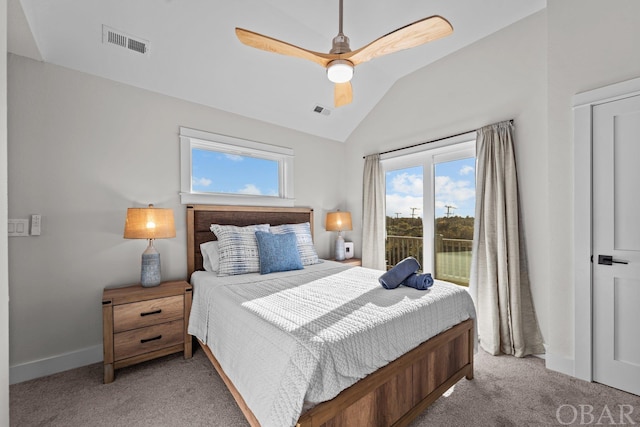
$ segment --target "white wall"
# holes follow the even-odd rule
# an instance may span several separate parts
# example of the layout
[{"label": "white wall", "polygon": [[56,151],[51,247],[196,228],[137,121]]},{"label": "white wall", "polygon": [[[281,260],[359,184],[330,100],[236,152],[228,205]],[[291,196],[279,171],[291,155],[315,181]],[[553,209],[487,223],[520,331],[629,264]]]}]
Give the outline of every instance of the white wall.
[{"label": "white wall", "polygon": [[9,300],[8,277],[8,247],[6,226],[7,222],[7,141],[7,88],[6,84],[7,78],[7,44],[6,40],[7,28],[7,0],[0,0],[0,426],[9,425]]},{"label": "white wall", "polygon": [[[362,156],[455,134],[507,119],[515,119],[516,151],[526,245],[528,251],[532,292],[543,335],[547,335],[549,327],[547,307],[549,276],[549,259],[548,206],[547,163],[546,60],[547,56],[546,11],[541,11],[400,80],[375,108],[347,142],[346,157],[349,167],[347,203],[356,218],[361,218]],[[360,240],[354,245],[360,249]]]},{"label": "white wall", "polygon": [[575,94],[633,78],[640,77],[640,56],[638,52],[640,37],[640,27],[637,20],[640,15],[640,2],[633,0],[549,0],[548,5],[548,33],[549,41],[548,64],[548,125],[549,131],[547,141],[549,157],[548,203],[551,220],[549,224],[550,276],[549,323],[555,326],[548,330],[547,341],[559,358],[557,366],[547,364],[551,368],[563,371],[572,369],[574,346],[573,224],[573,134],[572,99]]},{"label": "white wall", "polygon": [[151,204],[174,209],[177,231],[177,238],[157,241],[156,246],[162,257],[163,279],[186,279],[185,207],[179,204],[179,127],[184,126],[293,148],[295,152],[295,205],[315,208],[315,231],[320,256],[328,257],[333,235],[324,231],[324,213],[343,206],[339,178],[332,173],[333,165],[342,166],[343,144],[311,136],[45,63],[10,54],[8,64],[9,142],[9,214],[11,218],[25,218],[34,213],[42,213],[42,235],[38,237],[11,238],[9,245],[10,305],[10,346],[11,380],[16,381],[101,360],[101,294],[104,286],[134,283],[139,280],[141,254],[147,244],[143,241],[122,239],[126,208]]}]

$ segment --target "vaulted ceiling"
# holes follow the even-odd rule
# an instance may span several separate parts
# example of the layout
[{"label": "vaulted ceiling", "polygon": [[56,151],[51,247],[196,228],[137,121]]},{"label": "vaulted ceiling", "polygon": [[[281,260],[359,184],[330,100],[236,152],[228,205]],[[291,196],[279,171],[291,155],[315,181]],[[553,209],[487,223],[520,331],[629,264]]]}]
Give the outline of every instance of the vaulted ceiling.
[{"label": "vaulted ceiling", "polygon": [[[325,69],[312,62],[254,49],[244,45],[235,37],[234,27],[242,27],[311,50],[329,53],[332,39],[338,34],[338,0],[311,1],[306,0],[68,0],[8,0],[8,50],[14,53],[292,129],[338,141],[345,141],[397,80],[443,57],[544,8],[547,0],[344,0],[344,33],[349,37],[354,50],[400,27],[432,15],[442,15],[453,25],[454,34],[439,40],[379,58],[357,66],[353,80],[353,103],[339,108],[333,107],[333,85],[326,77]],[[103,41],[103,26],[148,44],[148,52],[144,54]],[[323,114],[313,112],[317,105],[326,108]]]}]

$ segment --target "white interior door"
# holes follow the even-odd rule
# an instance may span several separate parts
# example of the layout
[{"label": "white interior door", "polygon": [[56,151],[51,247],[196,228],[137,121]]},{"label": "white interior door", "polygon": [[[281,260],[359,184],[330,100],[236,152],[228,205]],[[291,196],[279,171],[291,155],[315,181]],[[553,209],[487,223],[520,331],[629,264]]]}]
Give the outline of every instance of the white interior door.
[{"label": "white interior door", "polygon": [[640,95],[598,105],[593,108],[593,296],[593,380],[623,390],[640,395],[640,272]]}]

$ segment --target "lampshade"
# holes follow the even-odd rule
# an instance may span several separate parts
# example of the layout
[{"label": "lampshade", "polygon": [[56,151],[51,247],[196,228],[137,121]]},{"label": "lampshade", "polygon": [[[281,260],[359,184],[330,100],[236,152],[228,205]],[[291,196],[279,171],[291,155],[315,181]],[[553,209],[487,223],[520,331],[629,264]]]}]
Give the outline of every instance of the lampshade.
[{"label": "lampshade", "polygon": [[131,239],[149,239],[149,245],[142,255],[141,274],[141,286],[146,287],[158,286],[161,282],[161,270],[160,255],[153,245],[153,239],[172,238],[176,236],[173,213],[173,209],[155,209],[151,203],[148,208],[128,208],[124,232],[124,238]]},{"label": "lampshade", "polygon": [[173,213],[173,209],[155,208],[150,204],[148,208],[128,208],[124,232],[124,238],[131,239],[155,239],[172,238],[176,236]]},{"label": "lampshade", "polygon": [[327,213],[326,220],[326,231],[345,231],[352,230],[352,223],[351,216],[350,212],[342,211],[333,212]]},{"label": "lampshade", "polygon": [[330,62],[327,68],[327,76],[330,81],[334,83],[343,83],[348,82],[352,79],[354,71],[353,64],[346,60],[342,60],[338,59]]}]

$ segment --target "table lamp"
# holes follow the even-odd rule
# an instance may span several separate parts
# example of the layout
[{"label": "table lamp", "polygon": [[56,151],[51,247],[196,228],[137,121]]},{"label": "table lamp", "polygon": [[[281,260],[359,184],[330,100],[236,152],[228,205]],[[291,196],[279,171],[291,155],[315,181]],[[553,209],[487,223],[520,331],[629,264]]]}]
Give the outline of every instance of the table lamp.
[{"label": "table lamp", "polygon": [[350,212],[339,211],[327,213],[326,220],[326,231],[338,231],[338,235],[336,239],[335,250],[335,260],[341,261],[345,259],[345,250],[344,239],[342,235],[342,231],[347,231],[352,230],[352,224]]},{"label": "table lamp", "polygon": [[151,203],[148,208],[128,208],[124,231],[124,238],[131,239],[149,239],[149,245],[142,254],[141,275],[141,285],[144,287],[152,287],[161,284],[160,255],[153,245],[153,239],[172,238],[176,236],[174,221],[173,209],[154,208]]}]

